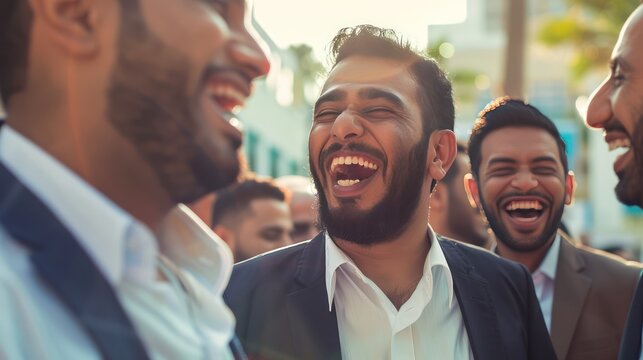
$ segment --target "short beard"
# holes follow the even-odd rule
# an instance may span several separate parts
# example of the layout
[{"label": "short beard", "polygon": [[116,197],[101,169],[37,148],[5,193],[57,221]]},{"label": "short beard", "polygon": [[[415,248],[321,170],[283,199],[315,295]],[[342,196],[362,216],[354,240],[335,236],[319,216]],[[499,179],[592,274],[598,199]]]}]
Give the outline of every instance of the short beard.
[{"label": "short beard", "polygon": [[618,173],[619,181],[615,188],[616,195],[619,201],[626,205],[635,205],[643,208],[643,179],[643,115],[638,120],[631,141],[631,150],[633,153],[633,165],[627,169]]},{"label": "short beard", "polygon": [[555,210],[545,230],[533,242],[527,243],[521,243],[516,241],[511,237],[506,228],[490,211],[483,197],[480,195],[480,200],[489,226],[495,234],[496,240],[507,246],[510,250],[521,253],[528,253],[539,249],[546,245],[556,234],[561,221],[564,208],[564,203],[561,203],[559,207]]},{"label": "short beard", "polygon": [[318,195],[320,223],[322,227],[326,229],[331,237],[345,240],[360,245],[373,245],[390,241],[394,239],[406,230],[418,206],[421,192],[425,190],[423,186],[429,136],[426,136],[409,152],[407,159],[400,153],[392,170],[392,178],[386,194],[382,200],[371,209],[360,211],[356,210],[351,202],[345,202],[341,208],[331,211],[328,204],[327,198],[319,177],[315,172],[311,161],[312,175]]},{"label": "short beard", "polygon": [[239,173],[239,167],[221,170],[196,141],[196,121],[198,104],[187,95],[190,64],[189,60],[165,44],[149,31],[143,20],[137,0],[120,1],[122,18],[118,41],[119,46],[111,84],[108,91],[108,117],[121,135],[128,139],[142,157],[152,168],[164,189],[175,203],[189,203],[212,191],[226,186],[235,181]]}]

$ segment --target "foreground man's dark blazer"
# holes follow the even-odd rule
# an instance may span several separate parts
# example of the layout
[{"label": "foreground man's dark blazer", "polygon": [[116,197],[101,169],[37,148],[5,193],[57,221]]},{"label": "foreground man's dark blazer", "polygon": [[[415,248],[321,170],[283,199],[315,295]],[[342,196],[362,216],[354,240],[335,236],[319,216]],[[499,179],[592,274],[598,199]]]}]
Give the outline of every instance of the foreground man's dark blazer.
[{"label": "foreground man's dark blazer", "polygon": [[643,323],[643,282],[639,279],[635,295],[630,307],[624,334],[622,340],[618,360],[638,360],[641,353],[641,334]]},{"label": "foreground man's dark blazer", "polygon": [[[335,310],[329,313],[325,276],[325,247],[323,234],[319,234],[313,240],[267,254],[236,265],[224,297],[237,319],[237,334],[250,358],[270,359],[342,359]],[[478,360],[518,359],[556,359],[543,319],[530,275],[524,267],[502,259],[484,250],[438,237],[441,246],[453,276],[455,294],[458,301],[474,358]]]}]

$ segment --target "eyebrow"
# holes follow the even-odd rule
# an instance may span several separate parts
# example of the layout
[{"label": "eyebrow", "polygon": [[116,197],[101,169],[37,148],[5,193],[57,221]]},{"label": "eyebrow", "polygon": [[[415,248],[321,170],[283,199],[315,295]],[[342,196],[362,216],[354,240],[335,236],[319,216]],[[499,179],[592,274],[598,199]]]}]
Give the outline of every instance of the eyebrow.
[{"label": "eyebrow", "polygon": [[617,67],[622,69],[623,71],[627,72],[631,71],[632,67],[631,64],[621,57],[617,57],[615,58],[610,60],[609,65],[612,74],[616,71]]},{"label": "eyebrow", "polygon": [[313,111],[315,114],[317,111],[318,107],[322,104],[326,102],[330,102],[337,101],[345,99],[347,95],[345,91],[341,90],[335,89],[319,97],[314,106]]},{"label": "eyebrow", "polygon": [[[391,103],[395,106],[400,108],[404,108],[404,104],[400,97],[388,91],[372,87],[359,90],[358,95],[362,99],[370,100],[383,99]],[[335,89],[321,96],[315,103],[314,108],[314,112],[316,112],[318,107],[323,103],[337,101],[345,99],[348,96],[344,90]]]},{"label": "eyebrow", "polygon": [[390,102],[396,106],[401,108],[405,106],[404,105],[401,99],[396,95],[388,91],[370,87],[370,88],[361,89],[358,93],[359,97],[365,99],[369,100],[380,99],[384,99]]},{"label": "eyebrow", "polygon": [[[514,164],[518,162],[515,159],[507,157],[498,157],[490,160],[489,161],[487,166],[491,166],[497,164]],[[557,163],[557,160],[553,157],[548,155],[544,155],[535,158],[530,161],[530,163],[537,163],[542,162]]]}]

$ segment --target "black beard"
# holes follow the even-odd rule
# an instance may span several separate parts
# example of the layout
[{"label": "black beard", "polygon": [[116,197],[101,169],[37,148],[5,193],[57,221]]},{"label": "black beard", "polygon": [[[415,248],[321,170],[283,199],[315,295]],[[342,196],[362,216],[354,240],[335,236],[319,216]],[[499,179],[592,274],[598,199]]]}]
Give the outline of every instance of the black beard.
[{"label": "black beard", "polygon": [[[136,0],[121,1],[121,26],[118,39],[119,47],[111,84],[108,91],[108,117],[120,134],[127,138],[155,172],[161,184],[174,202],[191,202],[210,192],[226,186],[235,181],[239,173],[239,164],[223,168],[207,155],[203,148],[196,142],[197,134],[196,122],[198,103],[187,95],[190,64],[189,60],[165,44],[147,29]],[[203,77],[209,76],[214,69],[207,69]],[[241,144],[232,144],[237,147]]]},{"label": "black beard", "polygon": [[564,202],[561,202],[558,208],[553,209],[554,212],[542,234],[536,238],[533,242],[525,244],[514,241],[506,228],[499,219],[494,216],[487,205],[481,194],[480,196],[480,200],[489,226],[494,233],[497,241],[501,242],[510,249],[515,252],[526,253],[534,251],[541,248],[547,244],[547,242],[553,238],[557,232],[559,225],[561,221],[564,208]]},{"label": "black beard", "polygon": [[636,205],[643,208],[643,148],[643,116],[640,116],[631,139],[631,150],[634,156],[633,160],[634,164],[623,171],[618,173],[619,181],[615,188],[616,195],[619,201],[627,205]]},{"label": "black beard", "polygon": [[[383,199],[372,208],[364,211],[356,210],[351,200],[344,202],[340,208],[331,210],[328,205],[328,201],[319,177],[311,161],[310,168],[318,195],[320,223],[333,238],[337,238],[361,245],[372,245],[390,241],[399,235],[407,228],[414,213],[418,206],[421,191],[425,190],[422,185],[424,179],[427,154],[428,135],[409,151],[407,158],[400,153],[395,162],[395,166],[391,170],[393,175],[387,192]],[[319,161],[320,168],[324,162]],[[385,166],[382,171],[386,173]]]}]

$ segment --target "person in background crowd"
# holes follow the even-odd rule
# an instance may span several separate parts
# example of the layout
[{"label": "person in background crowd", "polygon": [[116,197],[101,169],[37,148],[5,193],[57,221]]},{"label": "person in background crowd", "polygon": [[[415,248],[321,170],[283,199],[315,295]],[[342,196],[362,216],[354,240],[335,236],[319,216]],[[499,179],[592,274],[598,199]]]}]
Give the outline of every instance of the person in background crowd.
[{"label": "person in background crowd", "polygon": [[474,245],[486,248],[490,247],[490,236],[482,215],[477,207],[470,206],[464,186],[464,177],[469,171],[470,167],[465,144],[457,143],[458,154],[451,167],[437,187],[431,197],[431,203],[429,223],[437,234]]},{"label": "person in background crowd", "polygon": [[0,93],[8,116],[0,135],[0,359],[230,359],[242,356],[233,339],[234,318],[221,299],[232,265],[231,251],[210,231],[193,220],[194,215],[183,205],[235,181],[239,171],[238,153],[243,134],[230,121],[233,109],[242,106],[251,92],[253,80],[268,73],[269,61],[249,29],[250,17],[245,1],[73,0],[1,0],[0,5]]},{"label": "person in background crowd", "polygon": [[[619,179],[615,191],[618,198],[624,204],[643,207],[643,5],[639,5],[624,24],[612,54],[610,65],[611,73],[592,94],[587,111],[586,122],[589,127],[602,130],[609,150],[626,151],[615,160],[613,168]],[[643,318],[643,282],[639,281],[631,306],[619,356],[621,360],[638,359],[643,355],[641,350]]]},{"label": "person in background crowd", "polygon": [[289,190],[291,194],[290,205],[291,214],[293,222],[293,230],[291,234],[292,239],[295,243],[311,239],[319,233],[317,205],[315,203],[315,196],[313,184],[311,179],[307,177],[295,175],[288,175],[280,177],[275,180],[277,184]]},{"label": "person in background crowd", "polygon": [[457,154],[453,130],[454,108],[450,82],[434,61],[419,55],[398,39],[393,31],[368,25],[341,30],[331,44],[336,61],[314,107],[309,143],[309,161],[318,196],[321,223],[325,231],[313,239],[236,265],[224,297],[237,317],[237,334],[250,355],[262,359],[503,359],[551,359],[555,356],[550,343],[529,275],[520,265],[506,261],[482,249],[443,239],[428,227],[429,199],[436,182],[443,178]]},{"label": "person in background crowd", "polygon": [[293,227],[286,193],[272,181],[250,179],[221,190],[217,191],[212,211],[212,228],[228,245],[234,254],[235,262],[239,262],[263,253],[292,244],[290,236]]},{"label": "person in background crowd", "polygon": [[575,184],[572,172],[568,169],[565,145],[554,123],[537,109],[517,99],[499,98],[487,105],[474,124],[469,143],[469,153],[472,173],[467,178],[468,191],[473,201],[483,209],[496,241],[496,251],[500,256],[524,264],[531,273],[540,304],[558,359],[612,359],[616,357],[625,322],[627,307],[631,299],[641,266],[625,264],[624,260],[600,251],[577,245],[558,230],[565,205],[571,204]]}]

